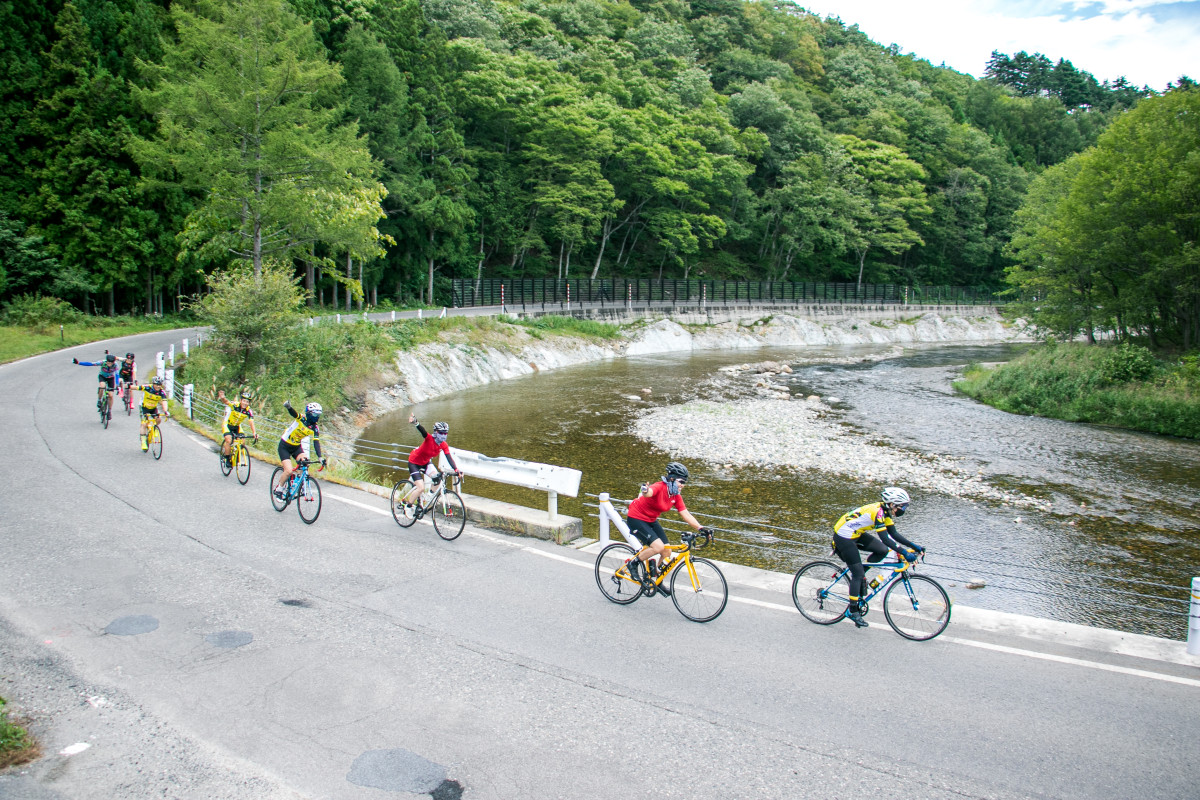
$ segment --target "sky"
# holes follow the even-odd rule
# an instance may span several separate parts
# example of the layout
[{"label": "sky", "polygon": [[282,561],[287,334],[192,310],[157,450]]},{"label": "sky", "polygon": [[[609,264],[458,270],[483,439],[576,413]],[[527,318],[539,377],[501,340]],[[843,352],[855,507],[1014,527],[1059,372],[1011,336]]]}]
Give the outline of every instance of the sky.
[{"label": "sky", "polygon": [[1040,52],[1055,62],[1064,57],[1079,69],[1092,73],[1100,82],[1124,76],[1133,84],[1161,91],[1183,74],[1200,81],[1200,2],[1159,2],[1155,0],[1109,0],[1058,2],[1049,0],[810,0],[797,0],[797,4],[821,16],[837,16],[847,25],[857,24],[868,37],[885,46],[896,43],[902,51],[980,78],[993,50],[1007,54]]}]

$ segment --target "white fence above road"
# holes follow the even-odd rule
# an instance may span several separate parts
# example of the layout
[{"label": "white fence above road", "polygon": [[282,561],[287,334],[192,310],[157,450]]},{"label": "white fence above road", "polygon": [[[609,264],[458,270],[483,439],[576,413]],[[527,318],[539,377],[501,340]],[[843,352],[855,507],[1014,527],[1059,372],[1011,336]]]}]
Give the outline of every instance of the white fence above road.
[{"label": "white fence above road", "polygon": [[[505,457],[490,457],[473,451],[451,448],[456,463],[465,474],[474,477],[546,492],[548,496],[548,513],[551,520],[555,519],[557,514],[557,496],[561,494],[571,497],[578,496],[582,473],[578,470],[559,466],[526,461]],[[440,463],[443,469],[449,467],[443,455]]]}]

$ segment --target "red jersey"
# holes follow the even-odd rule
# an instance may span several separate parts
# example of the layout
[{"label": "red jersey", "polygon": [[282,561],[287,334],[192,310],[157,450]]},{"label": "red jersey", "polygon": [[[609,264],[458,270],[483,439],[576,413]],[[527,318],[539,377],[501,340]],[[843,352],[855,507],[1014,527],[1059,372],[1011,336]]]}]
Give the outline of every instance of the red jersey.
[{"label": "red jersey", "polygon": [[673,507],[681,512],[687,510],[681,494],[671,497],[666,483],[660,481],[651,485],[651,496],[639,495],[628,507],[627,517],[648,522],[655,522],[661,514]]},{"label": "red jersey", "polygon": [[450,450],[447,442],[437,445],[432,434],[427,434],[422,444],[411,452],[408,458],[410,462],[419,466],[427,466],[437,454],[439,450],[450,456]]}]

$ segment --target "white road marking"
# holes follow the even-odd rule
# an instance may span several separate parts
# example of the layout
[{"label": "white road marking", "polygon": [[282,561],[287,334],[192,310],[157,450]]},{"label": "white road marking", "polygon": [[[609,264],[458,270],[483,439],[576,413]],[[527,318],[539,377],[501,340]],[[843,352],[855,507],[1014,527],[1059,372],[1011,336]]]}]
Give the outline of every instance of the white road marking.
[{"label": "white road marking", "polygon": [[326,492],[324,496],[374,513],[389,517],[391,516],[390,512],[353,500],[334,494]]},{"label": "white road marking", "polygon": [[1200,680],[1187,678],[1144,670],[1113,665],[1010,647],[954,637],[942,636],[942,640],[957,644],[1044,660],[1158,680],[1196,687],[1200,687]]}]

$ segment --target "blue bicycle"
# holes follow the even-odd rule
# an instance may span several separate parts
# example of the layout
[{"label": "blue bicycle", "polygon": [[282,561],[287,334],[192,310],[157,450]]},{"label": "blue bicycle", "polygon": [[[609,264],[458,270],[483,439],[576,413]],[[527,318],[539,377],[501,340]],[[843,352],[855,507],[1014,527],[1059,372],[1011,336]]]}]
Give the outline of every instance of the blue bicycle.
[{"label": "blue bicycle", "polygon": [[308,474],[309,461],[303,460],[298,463],[298,469],[293,474],[291,480],[284,491],[276,491],[283,488],[283,467],[277,467],[272,474],[269,486],[272,505],[277,512],[283,512],[292,501],[296,500],[299,516],[305,524],[313,524],[318,517],[321,509],[321,491],[319,482]]},{"label": "blue bicycle", "polygon": [[[882,592],[885,617],[890,626],[903,637],[918,641],[932,640],[947,628],[951,614],[951,602],[944,588],[930,577],[914,574],[915,563],[896,560],[863,565],[882,570],[863,588],[868,590],[860,602],[865,616],[869,600]],[[817,624],[830,625],[844,619],[849,603],[850,568],[828,561],[815,561],[802,566],[793,580],[792,595],[796,607],[805,618]]]}]

